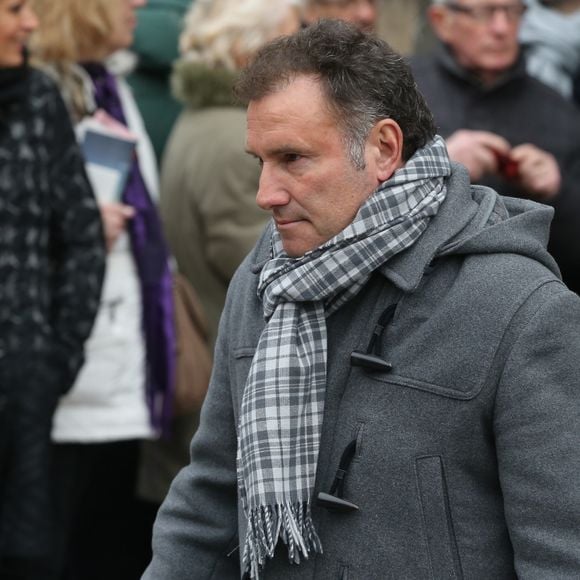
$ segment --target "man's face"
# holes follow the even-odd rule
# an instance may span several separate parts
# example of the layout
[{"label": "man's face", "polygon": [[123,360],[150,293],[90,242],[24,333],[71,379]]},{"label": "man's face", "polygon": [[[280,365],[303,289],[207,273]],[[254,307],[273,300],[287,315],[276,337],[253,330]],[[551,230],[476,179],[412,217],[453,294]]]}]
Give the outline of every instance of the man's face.
[{"label": "man's face", "polygon": [[492,82],[515,63],[519,54],[518,31],[524,9],[521,0],[457,0],[444,5],[435,5],[431,7],[429,14],[431,22],[438,37],[450,47],[460,65],[476,74],[486,83]]},{"label": "man's face", "polygon": [[299,257],[321,245],[339,233],[351,223],[359,208],[380,183],[374,158],[367,151],[365,155],[366,167],[361,170],[356,169],[346,151],[342,131],[337,125],[335,118],[326,105],[326,99],[318,81],[310,77],[302,76],[280,90],[250,103],[247,116],[247,151],[260,159],[262,166],[257,202],[262,209],[271,211],[286,252],[290,257]]},{"label": "man's face", "polygon": [[309,4],[306,9],[306,19],[309,24],[321,19],[333,19],[342,20],[353,24],[363,31],[371,32],[375,29],[378,16],[377,4],[378,0],[310,0]]}]

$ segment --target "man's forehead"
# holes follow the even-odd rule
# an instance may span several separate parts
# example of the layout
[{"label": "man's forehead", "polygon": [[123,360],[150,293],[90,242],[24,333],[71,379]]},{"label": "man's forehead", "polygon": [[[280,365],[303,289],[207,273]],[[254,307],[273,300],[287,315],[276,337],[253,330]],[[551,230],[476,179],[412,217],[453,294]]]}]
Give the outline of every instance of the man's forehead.
[{"label": "man's forehead", "polygon": [[326,133],[329,128],[336,126],[335,116],[328,105],[324,92],[319,81],[312,77],[302,76],[273,93],[252,101],[248,104],[246,147],[249,152],[256,153],[270,151],[284,152],[290,149],[308,149],[311,143]]},{"label": "man's forehead", "polygon": [[379,0],[311,0],[310,5],[322,11],[326,9],[334,11],[339,10],[349,10],[361,4],[366,4],[374,6],[377,6]]},{"label": "man's forehead", "polygon": [[284,108],[292,109],[303,106],[303,99],[309,100],[311,106],[324,100],[324,94],[321,82],[317,78],[312,75],[297,75],[284,82],[279,84],[265,95],[257,99],[251,100],[248,105],[248,116],[257,111],[262,111],[271,109]]}]

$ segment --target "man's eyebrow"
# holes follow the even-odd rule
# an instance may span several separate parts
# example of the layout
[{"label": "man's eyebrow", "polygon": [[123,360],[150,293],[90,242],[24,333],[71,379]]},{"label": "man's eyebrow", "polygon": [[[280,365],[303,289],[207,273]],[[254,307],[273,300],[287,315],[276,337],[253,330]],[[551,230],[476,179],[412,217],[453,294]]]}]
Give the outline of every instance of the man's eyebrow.
[{"label": "man's eyebrow", "polygon": [[[266,155],[277,157],[282,156],[288,154],[298,154],[305,155],[308,153],[307,149],[294,144],[292,145],[282,145],[270,150],[266,151]],[[247,154],[251,155],[257,158],[261,158],[257,154],[250,149],[246,148],[245,150]]]}]

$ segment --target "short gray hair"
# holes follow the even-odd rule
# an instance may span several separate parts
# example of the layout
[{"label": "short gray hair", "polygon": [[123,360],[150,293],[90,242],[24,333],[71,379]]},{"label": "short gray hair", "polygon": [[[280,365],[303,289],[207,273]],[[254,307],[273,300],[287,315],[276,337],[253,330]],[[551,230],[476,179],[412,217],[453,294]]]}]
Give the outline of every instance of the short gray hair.
[{"label": "short gray hair", "polygon": [[404,136],[403,157],[405,161],[434,137],[435,127],[432,115],[418,89],[408,65],[387,43],[370,34],[362,32],[352,25],[341,21],[323,20],[291,36],[273,41],[260,50],[251,65],[243,71],[235,89],[237,97],[245,104],[276,92],[299,76],[310,76],[320,81],[330,108],[341,127],[346,148],[354,166],[362,170],[365,165],[364,157],[367,138],[374,125],[381,119],[390,118],[397,122]]}]

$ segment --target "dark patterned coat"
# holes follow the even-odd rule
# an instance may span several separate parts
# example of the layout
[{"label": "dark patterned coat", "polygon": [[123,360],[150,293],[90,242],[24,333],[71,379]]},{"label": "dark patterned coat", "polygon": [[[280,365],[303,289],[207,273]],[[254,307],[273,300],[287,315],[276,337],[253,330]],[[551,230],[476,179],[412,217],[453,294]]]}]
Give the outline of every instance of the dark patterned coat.
[{"label": "dark patterned coat", "polygon": [[98,208],[85,173],[84,165],[66,110],[56,86],[40,72],[32,71],[28,77],[28,88],[25,100],[0,108],[0,557],[40,557],[48,549],[50,513],[48,469],[51,418],[59,395],[69,389],[82,362],[83,343],[89,335],[98,306],[104,266],[105,251]]}]

